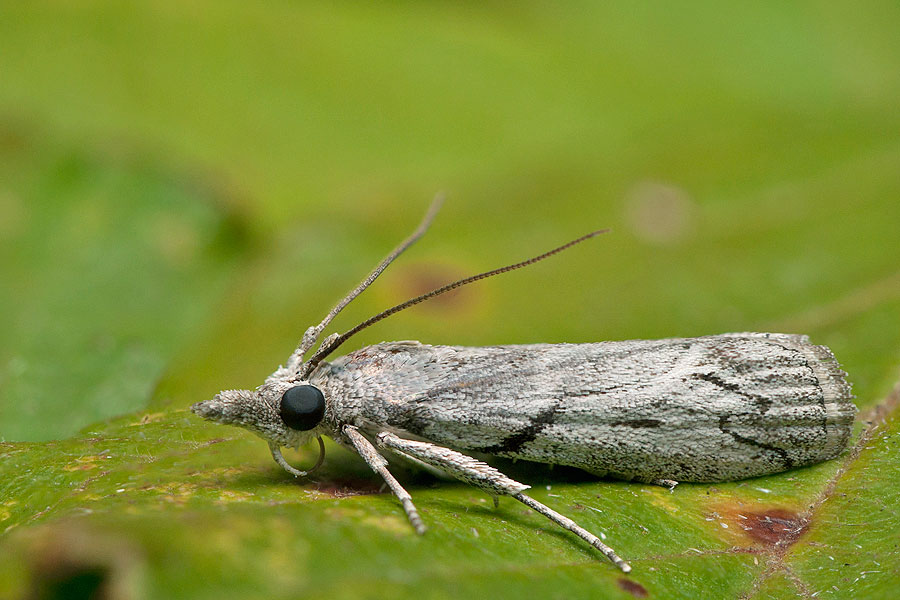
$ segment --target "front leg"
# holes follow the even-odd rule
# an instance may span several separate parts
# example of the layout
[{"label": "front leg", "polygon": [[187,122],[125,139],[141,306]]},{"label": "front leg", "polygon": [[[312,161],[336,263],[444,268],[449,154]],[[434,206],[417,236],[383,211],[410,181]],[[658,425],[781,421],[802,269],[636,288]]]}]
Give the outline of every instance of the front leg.
[{"label": "front leg", "polygon": [[355,426],[345,425],[341,431],[349,440],[355,449],[373,470],[381,476],[401,503],[415,531],[420,535],[425,534],[426,528],[416,508],[412,502],[410,495],[393,476],[387,469],[387,460],[379,454],[377,450],[358,430]]},{"label": "front leg", "polygon": [[290,465],[284,458],[278,445],[269,441],[269,448],[275,462],[291,474],[298,478],[306,476],[315,471],[322,465],[325,455],[325,447],[321,436],[317,436],[319,451],[319,455],[317,460],[313,467],[307,471],[301,471]]},{"label": "front leg", "polygon": [[509,478],[497,470],[483,462],[453,450],[429,443],[403,439],[387,432],[382,432],[377,437],[378,444],[400,454],[409,456],[439,468],[451,475],[469,484],[482,489],[493,495],[509,495],[566,529],[579,536],[601,552],[625,573],[629,572],[632,568],[596,536],[579,526],[575,522],[521,492],[530,487]]}]

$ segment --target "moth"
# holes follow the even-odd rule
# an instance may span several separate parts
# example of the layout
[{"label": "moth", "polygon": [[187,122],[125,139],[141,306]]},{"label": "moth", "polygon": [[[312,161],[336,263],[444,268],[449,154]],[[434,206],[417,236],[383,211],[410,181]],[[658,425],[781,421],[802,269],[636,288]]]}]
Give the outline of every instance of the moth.
[{"label": "moth", "polygon": [[[412,340],[367,346],[330,362],[323,360],[355,333],[403,309],[466,284],[537,262],[600,233],[596,231],[528,260],[459,280],[390,308],[343,333],[329,335],[309,358],[304,359],[333,318],[381,274],[392,261],[423,235],[441,203],[436,199],[418,228],[391,253],[317,325],[309,328],[288,360],[254,390],[227,390],[192,406],[193,412],[207,420],[244,427],[267,441],[275,462],[296,477],[305,477],[324,462],[323,435],[358,453],[396,495],[416,533],[426,529],[410,495],[389,471],[381,450],[437,469],[498,497],[509,495],[585,540],[626,573],[631,567],[595,535],[523,492],[529,488],[467,453],[478,453],[580,468],[596,475],[673,486],[680,482],[721,482],[770,474],[834,458],[847,446],[856,409],[844,374],[828,347],[811,344],[805,335],[771,333],[733,333],[700,337],[571,344],[541,344],[471,347],[426,345]],[[280,448],[298,446],[316,438],[320,455],[311,470],[299,470],[285,461]]]}]

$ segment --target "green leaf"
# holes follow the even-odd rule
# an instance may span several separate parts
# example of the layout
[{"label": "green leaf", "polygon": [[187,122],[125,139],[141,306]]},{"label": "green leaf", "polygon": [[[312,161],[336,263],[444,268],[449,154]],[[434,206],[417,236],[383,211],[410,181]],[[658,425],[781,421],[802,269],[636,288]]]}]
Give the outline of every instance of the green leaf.
[{"label": "green leaf", "polygon": [[[118,598],[324,597],[891,598],[900,567],[898,408],[900,401],[900,168],[897,6],[746,5],[600,6],[401,4],[385,6],[207,2],[130,5],[102,1],[79,7],[38,2],[9,5],[0,26],[0,435],[0,597],[85,597],[99,588]],[[730,331],[799,331],[832,348],[848,373],[861,411],[851,449],[835,461],[751,481],[666,488],[595,479],[576,470],[497,460],[504,473],[533,486],[533,496],[600,535],[634,566],[625,577],[581,541],[508,498],[498,506],[474,489],[396,464],[391,468],[412,494],[430,531],[416,537],[395,500],[360,460],[329,441],[324,468],[309,480],[295,481],[274,465],[263,442],[245,432],[202,422],[186,408],[222,389],[253,387],[284,360],[303,332],[406,234],[439,187],[451,193],[431,232],[334,323],[340,331],[394,303],[455,278],[525,258],[593,229],[609,226],[614,232],[548,261],[403,313],[353,338],[357,347],[386,339],[474,345],[692,336]],[[314,447],[288,459],[309,466]]]}]

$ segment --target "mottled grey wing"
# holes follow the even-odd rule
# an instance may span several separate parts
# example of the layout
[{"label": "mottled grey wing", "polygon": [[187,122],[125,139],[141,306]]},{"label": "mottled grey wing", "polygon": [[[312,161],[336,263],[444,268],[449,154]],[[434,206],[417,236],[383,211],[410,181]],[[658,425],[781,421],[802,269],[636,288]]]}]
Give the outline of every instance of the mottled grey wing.
[{"label": "mottled grey wing", "polygon": [[456,449],[579,467],[596,473],[643,480],[724,481],[771,473],[832,458],[846,446],[855,411],[844,375],[828,348],[812,345],[804,335],[741,333],[695,338],[574,344],[477,347],[428,346],[412,342],[381,344],[364,348],[332,363],[321,378],[335,404],[335,413],[370,431],[392,429]]}]

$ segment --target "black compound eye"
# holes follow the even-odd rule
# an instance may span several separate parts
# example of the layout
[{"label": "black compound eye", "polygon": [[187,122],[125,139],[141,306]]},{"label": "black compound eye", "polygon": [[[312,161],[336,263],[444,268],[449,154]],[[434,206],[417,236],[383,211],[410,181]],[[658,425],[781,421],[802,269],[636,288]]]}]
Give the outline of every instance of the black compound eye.
[{"label": "black compound eye", "polygon": [[287,426],[294,430],[305,431],[315,428],[323,418],[325,410],[325,397],[319,389],[311,385],[299,385],[289,389],[283,394],[280,405],[280,414],[283,421]]}]

